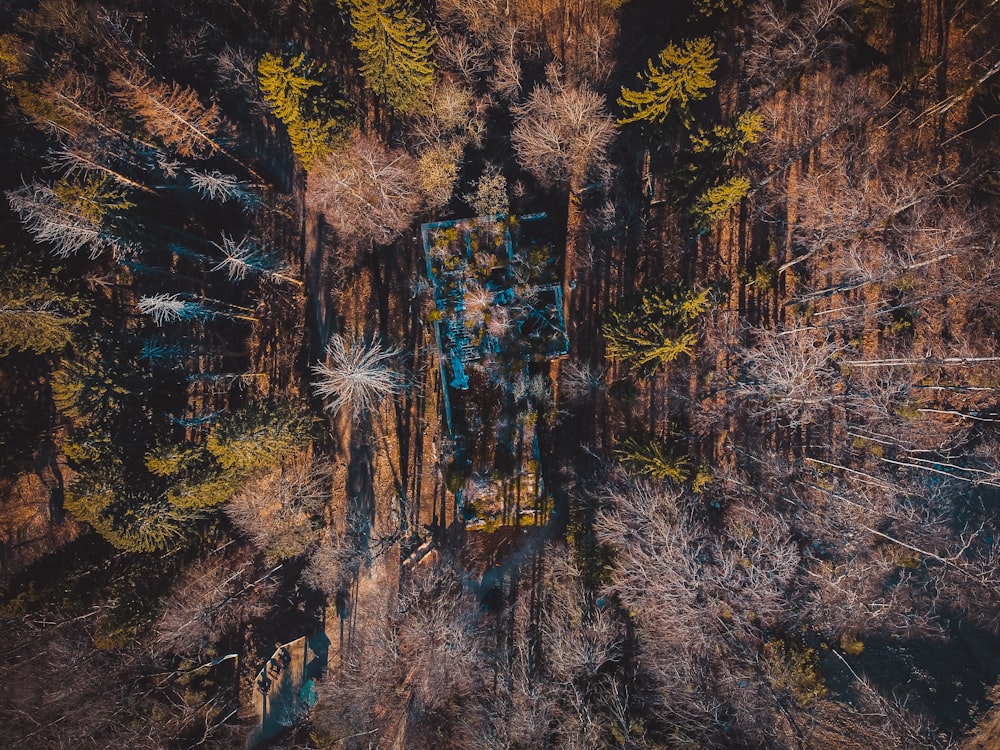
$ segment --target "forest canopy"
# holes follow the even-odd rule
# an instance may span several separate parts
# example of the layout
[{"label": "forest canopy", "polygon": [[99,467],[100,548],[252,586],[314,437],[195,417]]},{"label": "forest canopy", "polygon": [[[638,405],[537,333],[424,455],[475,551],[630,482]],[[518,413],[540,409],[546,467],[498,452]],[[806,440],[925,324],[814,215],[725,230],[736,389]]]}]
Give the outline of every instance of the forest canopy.
[{"label": "forest canopy", "polygon": [[442,748],[735,748],[870,750],[993,748],[1000,714],[1000,432],[1000,278],[995,260],[1000,189],[1000,5],[989,0],[563,0],[341,0],[148,3],[141,0],[0,0],[0,214],[0,632],[6,645],[0,704],[0,746],[32,748]]}]

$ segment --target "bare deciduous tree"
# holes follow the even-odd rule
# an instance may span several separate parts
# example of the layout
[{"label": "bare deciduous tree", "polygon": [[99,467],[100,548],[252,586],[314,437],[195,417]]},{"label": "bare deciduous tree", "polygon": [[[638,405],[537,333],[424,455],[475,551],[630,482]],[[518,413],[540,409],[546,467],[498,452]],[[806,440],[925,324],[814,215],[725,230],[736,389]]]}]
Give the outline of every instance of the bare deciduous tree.
[{"label": "bare deciduous tree", "polygon": [[231,87],[239,89],[256,97],[258,93],[256,70],[256,61],[251,54],[242,48],[233,46],[227,43],[219,53],[213,57],[217,67],[217,74],[220,80]]},{"label": "bare deciduous tree", "polygon": [[356,131],[346,149],[322,157],[308,173],[307,200],[310,207],[320,212],[340,236],[355,241],[369,239],[380,244],[391,242],[410,225],[421,204],[419,170],[414,159],[404,151],[388,149],[374,137]]},{"label": "bare deciduous tree", "polygon": [[793,425],[807,424],[814,421],[843,395],[837,359],[844,348],[829,340],[826,330],[803,327],[784,331],[759,329],[753,332],[753,342],[744,355],[745,376],[738,381],[737,390],[745,398],[756,399],[761,413],[778,413]]},{"label": "bare deciduous tree", "polygon": [[598,177],[606,166],[606,150],[615,137],[614,122],[606,110],[604,98],[593,90],[565,83],[557,69],[550,67],[547,84],[536,87],[526,102],[515,110],[516,122],[512,138],[521,165],[544,185],[567,184],[574,193],[583,189],[589,178]]},{"label": "bare deciduous tree", "polygon": [[807,0],[797,12],[787,12],[783,3],[768,0],[752,6],[753,42],[747,50],[748,71],[756,82],[770,86],[782,81],[811,64],[816,64],[824,54],[844,43],[837,35],[850,29],[843,15],[853,4],[853,0]]},{"label": "bare deciduous tree", "polygon": [[226,513],[233,522],[268,558],[276,561],[296,557],[302,554],[320,539],[322,512],[331,495],[331,465],[326,461],[311,462],[307,456],[298,456],[268,474],[249,479],[226,505]]},{"label": "bare deciduous tree", "polygon": [[718,741],[718,718],[724,714],[749,737],[765,733],[769,687],[756,662],[766,629],[778,627],[785,620],[799,570],[800,554],[787,524],[763,508],[734,509],[720,529],[710,530],[697,523],[687,512],[688,499],[682,491],[651,484],[626,482],[612,494],[610,507],[597,521],[598,538],[615,548],[618,558],[609,589],[640,623],[639,640],[644,654],[643,667],[657,689],[659,710],[676,725],[681,736],[711,744]]},{"label": "bare deciduous tree", "polygon": [[522,73],[521,66],[516,57],[511,53],[505,53],[495,63],[494,73],[490,79],[490,89],[503,101],[514,102],[521,92],[522,84]]},{"label": "bare deciduous tree", "polygon": [[480,675],[477,633],[480,605],[455,577],[447,573],[442,575],[420,571],[399,607],[404,615],[399,632],[400,646],[408,661],[408,670],[403,688],[411,692],[421,711],[434,711],[453,701],[460,701],[474,692]]},{"label": "bare deciduous tree", "polygon": [[553,679],[564,686],[572,686],[580,680],[594,680],[622,658],[623,636],[621,626],[609,608],[589,604],[587,593],[582,583],[580,571],[572,564],[565,552],[549,550],[546,559],[548,567],[546,581],[549,597],[543,612],[541,623],[543,657]]},{"label": "bare deciduous tree", "polygon": [[328,527],[324,531],[319,543],[310,555],[308,564],[303,572],[303,581],[324,594],[331,601],[337,596],[357,574],[361,555],[355,547],[349,534],[340,532],[335,527]]},{"label": "bare deciduous tree", "polygon": [[480,146],[485,130],[485,123],[480,112],[480,105],[470,89],[448,82],[441,82],[426,96],[426,108],[412,117],[411,132],[416,140],[426,146],[449,144],[464,147],[469,144]]},{"label": "bare deciduous tree", "polygon": [[488,49],[469,40],[464,34],[440,34],[436,47],[436,53],[443,67],[449,68],[457,73],[469,84],[475,84],[483,74],[489,70]]},{"label": "bare deciduous tree", "polygon": [[601,392],[604,387],[604,378],[607,372],[605,368],[595,368],[584,362],[572,361],[560,368],[559,377],[560,392],[572,402],[577,402],[592,398]]},{"label": "bare deciduous tree", "polygon": [[157,626],[157,647],[166,653],[202,656],[205,650],[234,628],[267,612],[269,608],[268,598],[277,585],[272,576],[274,570],[257,577],[248,561],[232,555],[207,559],[200,565],[193,566],[180,578],[164,601],[162,614]]}]

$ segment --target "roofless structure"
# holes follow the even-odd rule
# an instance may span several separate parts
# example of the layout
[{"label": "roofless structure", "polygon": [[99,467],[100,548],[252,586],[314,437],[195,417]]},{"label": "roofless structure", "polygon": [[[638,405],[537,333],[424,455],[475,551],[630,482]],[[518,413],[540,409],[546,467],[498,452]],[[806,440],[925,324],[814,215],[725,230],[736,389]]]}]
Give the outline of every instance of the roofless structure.
[{"label": "roofless structure", "polygon": [[521,523],[528,514],[537,522],[543,491],[535,426],[539,409],[547,399],[544,363],[568,354],[569,344],[563,312],[563,299],[551,242],[545,238],[545,213],[519,216],[496,215],[425,224],[422,228],[426,270],[433,294],[433,306],[426,318],[433,326],[438,347],[445,417],[454,452],[448,479],[462,511],[470,523]]}]

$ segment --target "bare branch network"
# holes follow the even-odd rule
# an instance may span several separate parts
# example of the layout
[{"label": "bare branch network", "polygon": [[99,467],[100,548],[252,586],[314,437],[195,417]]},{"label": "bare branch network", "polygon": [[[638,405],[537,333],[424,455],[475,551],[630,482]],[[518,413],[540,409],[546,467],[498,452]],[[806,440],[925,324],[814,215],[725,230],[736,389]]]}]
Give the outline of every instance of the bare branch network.
[{"label": "bare branch network", "polygon": [[238,241],[223,232],[221,243],[210,243],[223,253],[224,259],[210,270],[215,271],[224,271],[231,281],[241,281],[250,276],[261,275],[268,279],[288,282],[300,285],[302,282],[283,272],[285,268],[277,254],[262,247],[248,235]]},{"label": "bare branch network", "polygon": [[376,139],[355,132],[347,149],[323,157],[309,173],[306,201],[309,206],[321,212],[332,227],[341,235],[356,240],[369,237],[379,244],[390,243],[408,227],[421,204],[418,169],[415,160],[402,150],[388,149]]},{"label": "bare branch network", "polygon": [[354,419],[376,410],[384,400],[403,393],[408,386],[407,379],[399,369],[398,358],[402,351],[400,347],[386,347],[377,339],[367,344],[358,337],[333,334],[326,348],[327,361],[314,364],[311,370],[318,379],[312,383],[318,393],[326,402],[326,409],[335,415],[343,408],[349,408]]},{"label": "bare branch network", "polygon": [[213,316],[212,312],[196,301],[186,299],[179,293],[162,293],[140,297],[137,304],[141,313],[151,316],[157,326],[161,326],[166,323],[195,319],[199,319]]},{"label": "bare branch network", "polygon": [[69,210],[50,186],[39,183],[33,183],[5,193],[12,209],[17,213],[37,242],[51,244],[53,254],[61,258],[70,257],[85,249],[92,260],[108,248],[117,256],[122,254],[123,246],[103,231],[101,226],[91,218]]}]

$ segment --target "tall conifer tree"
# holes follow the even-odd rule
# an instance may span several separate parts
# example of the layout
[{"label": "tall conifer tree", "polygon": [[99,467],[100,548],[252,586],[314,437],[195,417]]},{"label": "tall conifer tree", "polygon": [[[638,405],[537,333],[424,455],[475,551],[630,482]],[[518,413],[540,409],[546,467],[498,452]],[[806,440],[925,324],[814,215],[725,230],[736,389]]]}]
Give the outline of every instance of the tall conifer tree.
[{"label": "tall conifer tree", "polygon": [[277,118],[287,127],[293,151],[308,171],[316,160],[329,153],[342,133],[344,124],[336,115],[347,110],[343,102],[329,100],[324,96],[323,83],[318,77],[324,70],[308,61],[304,53],[287,58],[267,53],[258,61],[258,80],[263,96]]},{"label": "tall conifer tree", "polygon": [[680,47],[670,44],[660,53],[658,62],[648,61],[648,71],[638,74],[643,87],[638,90],[623,88],[618,102],[625,113],[617,124],[640,123],[662,124],[671,114],[677,114],[687,127],[690,122],[689,102],[703,99],[716,83],[712,77],[719,60],[713,54],[713,43],[709,38],[703,37],[687,41]]},{"label": "tall conifer tree", "polygon": [[351,0],[351,24],[355,32],[352,42],[361,59],[361,71],[372,90],[395,110],[412,110],[421,97],[433,84],[435,71],[433,56],[435,34],[416,14],[411,5],[405,0]]}]

